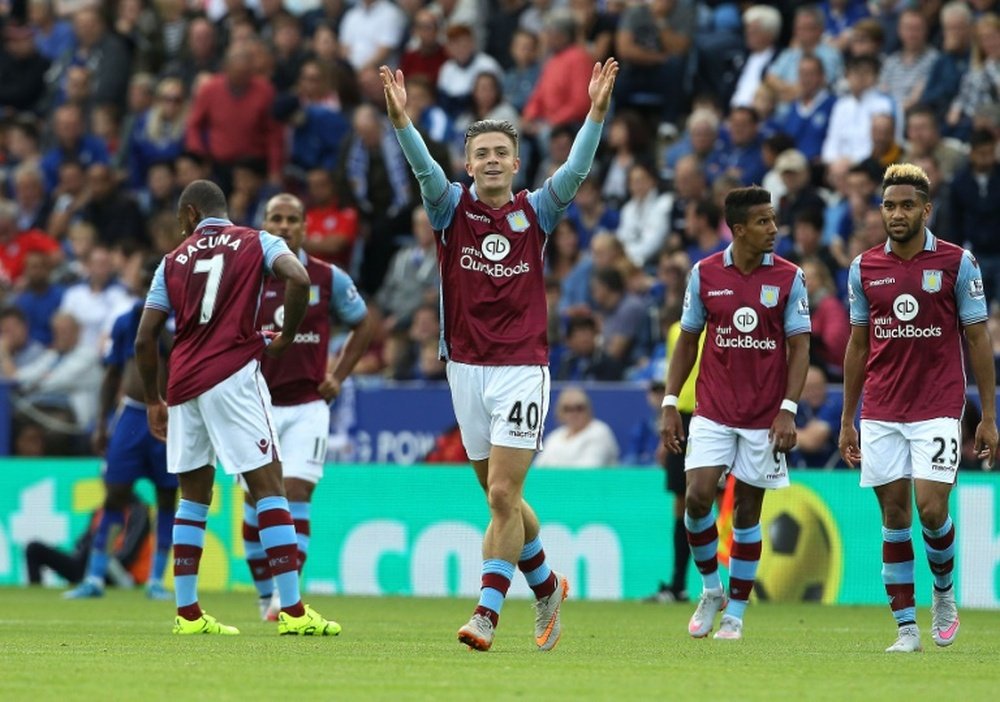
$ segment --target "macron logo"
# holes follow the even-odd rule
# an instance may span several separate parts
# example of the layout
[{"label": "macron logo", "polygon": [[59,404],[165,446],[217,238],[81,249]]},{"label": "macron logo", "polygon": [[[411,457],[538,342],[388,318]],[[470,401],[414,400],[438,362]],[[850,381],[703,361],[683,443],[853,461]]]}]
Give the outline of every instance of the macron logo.
[{"label": "macron logo", "polygon": [[466,217],[472,220],[488,224],[492,223],[492,220],[487,216],[476,213],[466,212]]},{"label": "macron logo", "polygon": [[728,296],[732,296],[735,294],[733,290],[729,289],[720,289],[718,290],[711,290],[706,293],[707,297]]}]

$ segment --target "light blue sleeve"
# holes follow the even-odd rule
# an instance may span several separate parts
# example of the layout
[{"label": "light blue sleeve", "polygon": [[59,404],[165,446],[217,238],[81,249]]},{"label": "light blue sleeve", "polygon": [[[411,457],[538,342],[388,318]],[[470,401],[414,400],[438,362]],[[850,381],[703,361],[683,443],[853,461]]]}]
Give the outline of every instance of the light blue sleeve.
[{"label": "light blue sleeve", "polygon": [[338,318],[350,326],[354,326],[367,316],[367,307],[350,276],[336,266],[331,266],[332,278],[332,292],[330,304],[331,311],[337,314]]},{"label": "light blue sleeve", "polygon": [[150,289],[146,297],[144,306],[150,308],[160,310],[169,314],[172,310],[167,291],[164,269],[165,265],[165,260],[161,260],[154,274]]},{"label": "light blue sleeve", "polygon": [[706,311],[700,296],[700,262],[692,268],[689,275],[683,302],[683,310],[680,322],[682,330],[695,334],[700,334],[705,325],[706,317]]},{"label": "light blue sleeve", "polygon": [[273,264],[276,259],[283,255],[293,255],[284,240],[265,231],[260,231],[259,236],[264,255],[264,267],[267,273],[273,275]]},{"label": "light blue sleeve", "polygon": [[804,272],[798,267],[792,284],[784,314],[785,337],[811,332],[811,324],[810,311]]},{"label": "light blue sleeve", "polygon": [[555,228],[561,215],[572,201],[579,187],[589,174],[602,132],[603,124],[587,118],[576,137],[566,162],[557,169],[553,176],[545,181],[540,189],[531,192],[528,196],[528,201],[537,214],[540,226],[544,232],[551,233]]},{"label": "light blue sleeve", "polygon": [[848,282],[848,288],[850,315],[850,323],[855,326],[869,326],[869,304],[863,290],[860,269],[861,256],[857,256],[850,266]]},{"label": "light blue sleeve", "polygon": [[955,285],[955,294],[958,313],[961,323],[966,326],[983,322],[988,318],[988,310],[986,302],[981,270],[972,253],[967,250],[963,252]]},{"label": "light blue sleeve", "polygon": [[444,229],[450,225],[461,196],[461,186],[456,183],[449,183],[446,175],[441,167],[431,156],[420,134],[412,122],[406,128],[395,130],[397,139],[406,158],[419,184],[422,197],[432,228],[439,231]]}]

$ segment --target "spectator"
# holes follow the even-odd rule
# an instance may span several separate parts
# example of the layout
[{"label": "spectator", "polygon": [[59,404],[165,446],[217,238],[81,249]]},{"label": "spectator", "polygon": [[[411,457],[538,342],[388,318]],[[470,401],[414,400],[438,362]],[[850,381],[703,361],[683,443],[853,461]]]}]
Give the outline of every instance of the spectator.
[{"label": "spectator", "polygon": [[805,274],[812,320],[811,342],[810,353],[814,363],[824,369],[825,374],[838,380],[843,377],[843,364],[850,333],[850,325],[847,311],[843,303],[836,295],[836,287],[827,264],[818,257],[801,259],[801,266]]},{"label": "spectator", "polygon": [[577,41],[577,31],[574,18],[569,10],[550,12],[545,21],[545,41],[550,53],[542,68],[538,82],[524,109],[525,128],[529,134],[544,134],[552,127],[562,125],[581,126],[590,108],[590,100],[587,88],[589,78],[593,71],[594,60],[584,47]]},{"label": "spectator", "polygon": [[102,377],[97,344],[89,343],[81,338],[81,327],[71,314],[60,312],[52,317],[53,345],[30,363],[17,369],[14,379],[17,384],[17,392],[29,403],[36,406],[67,408],[71,410],[76,429],[87,430],[95,419],[97,406],[97,393]]},{"label": "spectator", "polygon": [[0,168],[0,172],[5,182],[10,183],[13,171],[20,165],[26,163],[33,163],[38,166],[41,161],[39,126],[35,118],[29,115],[22,115],[12,119],[7,126],[2,142],[5,162]]},{"label": "spectator", "polygon": [[180,190],[176,185],[175,163],[171,160],[152,163],[148,169],[146,181],[143,188],[135,194],[137,203],[144,218],[148,221],[164,213],[175,213]]},{"label": "spectator", "polygon": [[44,175],[37,162],[29,161],[18,165],[13,174],[14,201],[18,208],[17,227],[19,231],[38,230],[44,230],[52,210],[52,203],[46,193]]},{"label": "spectator", "polygon": [[647,306],[635,295],[627,291],[623,274],[619,270],[606,268],[593,271],[591,279],[591,293],[600,325],[602,340],[602,347],[605,352],[624,366],[629,364],[634,346],[642,325],[648,321]]},{"label": "spectator", "polygon": [[[411,79],[407,78],[406,85],[408,97],[406,108],[407,114],[425,139],[430,141],[429,148],[445,148],[460,137],[464,140],[464,131],[458,132],[452,119],[436,102],[436,87],[421,76]],[[460,160],[464,170],[464,152]],[[463,113],[464,119],[468,119],[468,113]],[[446,166],[451,164],[446,161]]]},{"label": "spectator", "polygon": [[401,9],[389,0],[361,0],[346,11],[339,28],[339,41],[350,63],[355,70],[377,68],[382,65],[395,63],[396,52],[403,40],[407,18]]},{"label": "spectator", "polygon": [[512,66],[511,48],[513,38],[518,31],[524,30],[534,35],[542,30],[522,25],[522,21],[532,11],[528,0],[490,0],[480,6],[485,8],[489,23],[489,30],[485,36],[485,41],[480,43],[485,52],[494,57],[505,71]]},{"label": "spectator", "polygon": [[82,261],[85,280],[69,287],[65,292],[60,309],[60,313],[67,313],[73,316],[80,326],[78,333],[81,345],[98,353],[114,319],[129,308],[135,300],[125,288],[116,281],[114,276],[111,253],[108,248],[102,245],[95,245],[88,254],[86,260]]},{"label": "spectator", "polygon": [[261,229],[264,225],[264,212],[267,201],[279,191],[266,182],[266,164],[263,160],[254,158],[241,158],[234,163],[232,168],[233,184],[232,192],[229,198],[229,212],[234,222],[239,222],[243,225]]},{"label": "spectator", "polygon": [[356,209],[349,207],[343,207],[338,203],[332,174],[324,169],[311,169],[306,176],[307,193],[306,234],[303,246],[307,253],[337,266],[346,271],[350,270],[354,245],[358,235],[358,214]]},{"label": "spectator", "polygon": [[144,219],[135,198],[120,185],[109,165],[97,163],[91,165],[87,171],[87,188],[90,194],[89,200],[80,212],[81,218],[94,225],[98,233],[98,241],[110,247],[127,242],[140,245],[148,244],[148,236]]},{"label": "spectator", "polygon": [[601,232],[614,233],[619,226],[620,216],[619,211],[610,205],[605,199],[601,197],[600,184],[597,178],[592,175],[586,178],[578,190],[573,202],[567,208],[565,219],[572,224],[579,237],[578,247],[583,250],[587,250],[594,235]]},{"label": "spectator", "polygon": [[903,149],[897,142],[895,138],[896,131],[894,115],[888,113],[872,115],[870,126],[872,150],[869,159],[881,172],[893,164],[901,161],[903,157]]},{"label": "spectator", "polygon": [[619,448],[613,433],[606,423],[593,417],[590,399],[582,389],[575,387],[566,387],[559,395],[556,405],[556,417],[560,425],[546,436],[544,448],[538,455],[534,463],[535,467],[562,468],[599,468],[615,466],[618,462]]},{"label": "spectator", "polygon": [[206,179],[210,178],[211,174],[211,170],[210,165],[204,156],[188,151],[182,151],[175,160],[176,187],[182,191],[189,184],[195,180]]},{"label": "spectator", "polygon": [[521,127],[520,116],[515,108],[505,99],[501,79],[494,73],[486,72],[478,75],[475,80],[471,100],[471,107],[456,118],[453,127],[454,138],[452,145],[454,154],[453,159],[459,164],[464,165],[466,159],[464,149],[466,131],[471,124],[480,120],[494,120],[507,121],[517,129]]},{"label": "spectator", "polygon": [[196,94],[187,127],[185,142],[186,148],[196,153],[203,154],[212,160],[220,184],[228,191],[232,184],[232,166],[240,157],[266,158],[268,177],[272,185],[280,185],[283,166],[283,136],[281,128],[270,112],[276,92],[266,79],[253,74],[252,55],[250,48],[244,45],[233,45],[227,51],[224,71],[208,79]]},{"label": "spectator", "polygon": [[178,78],[164,78],[156,85],[156,97],[154,105],[136,120],[127,138],[128,184],[134,190],[144,187],[149,168],[155,162],[175,159],[183,149],[186,125],[187,107],[183,83]]},{"label": "spectator", "polygon": [[[122,40],[131,59],[133,71],[158,72],[162,66],[164,59],[163,34],[160,29],[161,21],[159,13],[142,0],[117,0],[113,17],[115,34]],[[170,10],[172,5],[167,1],[165,9]]]},{"label": "spectator", "polygon": [[510,102],[517,110],[522,112],[538,81],[541,71],[541,65],[538,60],[539,50],[539,38],[534,34],[524,30],[518,30],[512,35],[510,50],[512,64],[506,71],[504,77],[504,92]]},{"label": "spectator", "polygon": [[0,49],[0,111],[8,115],[15,113],[36,111],[45,93],[45,75],[49,66],[49,60],[39,53],[34,42],[32,30],[28,27],[9,21],[3,29],[3,43]]},{"label": "spectator", "polygon": [[560,313],[569,317],[590,315],[593,301],[590,292],[590,280],[593,270],[603,268],[619,268],[629,264],[621,241],[612,233],[599,232],[592,237],[589,248],[589,252],[585,254],[563,282],[559,307]]},{"label": "spectator", "polygon": [[195,17],[184,27],[178,27],[186,37],[183,47],[180,52],[167,66],[166,75],[178,77],[184,84],[186,92],[190,93],[194,91],[196,81],[202,76],[215,74],[220,69],[219,54],[220,43],[216,26],[204,17]]},{"label": "spectator", "polygon": [[852,34],[851,29],[859,20],[868,17],[868,13],[865,0],[824,0],[820,5],[824,15],[824,40],[842,51],[847,47]]},{"label": "spectator", "polygon": [[412,230],[415,243],[398,251],[392,258],[384,281],[374,298],[385,314],[385,324],[387,331],[402,325],[409,325],[413,314],[420,305],[436,303],[440,280],[436,252],[436,241],[427,213],[421,205],[412,210]]},{"label": "spectator", "polygon": [[599,157],[596,167],[602,182],[601,193],[606,202],[619,209],[629,196],[629,176],[632,166],[639,162],[650,163],[648,152],[651,142],[651,136],[648,129],[635,112],[621,111],[613,117],[608,128],[607,151]]},{"label": "spectator", "polygon": [[436,85],[441,68],[448,58],[447,52],[439,40],[440,25],[437,15],[427,8],[421,8],[414,14],[411,29],[411,39],[402,55],[399,67],[410,82],[419,75],[431,85]]},{"label": "spectator", "polygon": [[296,177],[301,179],[307,171],[318,168],[333,171],[336,167],[340,146],[351,126],[340,105],[340,98],[335,90],[333,69],[317,59],[307,59],[300,66],[294,95],[286,96],[283,100],[287,105],[288,113],[284,120],[292,126],[290,165]]},{"label": "spectator", "polygon": [[272,42],[275,64],[272,82],[278,94],[284,94],[292,91],[298,82],[303,64],[307,57],[307,53],[303,43],[302,30],[298,19],[288,13],[280,12],[273,18],[273,37]]},{"label": "spectator", "polygon": [[53,0],[30,0],[28,4],[28,19],[34,35],[34,41],[39,53],[51,62],[57,61],[64,55],[73,49],[75,42],[72,24],[66,20],[56,16],[53,6]]},{"label": "spectator", "polygon": [[123,40],[108,29],[102,16],[96,8],[82,8],[74,14],[72,20],[76,43],[73,51],[64,56],[56,68],[57,74],[63,79],[71,66],[85,66],[90,74],[90,96],[94,105],[111,104],[124,108],[131,65],[129,53]]},{"label": "spectator", "polygon": [[577,41],[584,46],[593,61],[603,62],[612,55],[616,28],[616,18],[611,14],[600,9],[596,0],[569,0],[569,7],[573,15],[577,30]]},{"label": "spectator", "polygon": [[[792,225],[792,236],[781,243],[786,244],[779,249],[778,253],[794,263],[801,264],[806,260],[815,259],[819,260],[827,270],[827,274],[833,279],[842,268],[840,259],[832,246],[823,243],[822,237],[824,221],[822,208],[806,207],[796,213]],[[837,249],[842,250],[842,242],[837,238]],[[837,288],[832,286],[831,290],[836,293]]]},{"label": "spectator", "polygon": [[621,72],[617,80],[616,99],[618,109],[625,107],[654,112],[667,121],[673,122],[686,110],[690,92],[687,82],[689,51],[695,31],[697,8],[692,0],[652,0],[651,2],[631,5],[622,14],[615,40],[617,57],[621,63]]},{"label": "spectator", "polygon": [[[562,125],[552,129],[548,136],[548,142],[541,155],[541,161],[537,166],[532,189],[539,189],[543,187],[546,180],[553,176],[558,167],[565,163],[569,155],[576,132],[570,125]],[[515,183],[519,181],[519,174],[515,174]]]},{"label": "spectator", "polygon": [[978,19],[975,26],[976,46],[972,53],[972,60],[969,71],[963,75],[957,96],[953,100],[946,117],[946,125],[956,133],[967,133],[968,127],[979,109],[984,105],[994,105],[998,103],[996,87],[1000,80],[1000,16],[990,13],[982,16]]},{"label": "spectator", "polygon": [[760,117],[752,107],[737,107],[731,111],[728,120],[727,143],[722,149],[716,150],[706,165],[706,175],[711,182],[724,173],[739,179],[743,185],[759,184],[766,172],[761,151],[762,139],[760,132]]},{"label": "spectator", "polygon": [[360,100],[358,78],[352,66],[342,55],[342,49],[339,44],[336,30],[326,23],[318,25],[312,36],[311,45],[311,56],[331,69],[337,94],[341,107],[346,111],[352,109],[359,104]]},{"label": "spectator", "polygon": [[691,203],[704,199],[708,194],[706,170],[693,154],[681,158],[677,163],[674,173],[673,193],[668,193],[671,199],[671,204],[669,209],[668,240],[665,248],[672,250],[691,245],[695,242],[690,239],[687,224],[688,207]]},{"label": "spectator", "polygon": [[853,233],[863,227],[863,220],[872,207],[878,207],[880,200],[878,187],[880,180],[879,174],[872,166],[872,162],[863,162],[855,164],[848,169],[845,179],[845,191],[847,203],[846,211],[837,225],[837,231],[841,239],[845,241],[849,239]]},{"label": "spectator", "polygon": [[687,120],[685,133],[679,140],[668,148],[665,155],[665,163],[667,171],[671,174],[677,163],[684,156],[692,155],[704,166],[711,160],[717,150],[721,148],[719,140],[719,117],[715,111],[705,108],[697,108],[692,111]]},{"label": "spectator", "polygon": [[52,283],[52,259],[50,254],[38,251],[32,251],[25,256],[24,288],[16,297],[14,301],[17,308],[24,313],[28,325],[30,337],[44,346],[48,346],[52,340],[50,319],[60,307],[65,290],[63,286]]},{"label": "spectator", "polygon": [[581,254],[580,237],[572,222],[566,219],[561,219],[547,241],[547,254],[545,260],[547,275],[554,279],[554,286],[557,290],[561,288],[561,283],[569,274],[579,261]]},{"label": "spectator", "polygon": [[320,26],[327,26],[337,30],[346,12],[344,0],[321,0],[318,6],[304,12],[300,17],[307,36],[313,36]]},{"label": "spectator", "polygon": [[51,191],[59,184],[61,163],[68,160],[76,161],[85,168],[94,163],[108,164],[110,159],[105,145],[101,140],[90,134],[85,133],[83,115],[79,106],[68,104],[56,108],[53,114],[53,128],[54,144],[44,155],[41,163],[46,179],[47,189]]},{"label": "spectator", "polygon": [[951,229],[953,218],[951,212],[951,186],[944,176],[936,158],[933,156],[915,157],[908,161],[921,168],[928,176],[930,187],[929,199],[932,205],[931,213],[927,221],[927,226],[938,238],[962,245],[962,241],[956,242]]},{"label": "spectator", "polygon": [[940,166],[941,173],[946,180],[950,181],[959,168],[965,163],[967,157],[963,149],[958,146],[954,140],[942,140],[938,121],[932,108],[925,105],[916,105],[906,113],[906,129],[907,145],[903,160],[912,163],[916,158],[931,157],[935,158]]},{"label": "spectator", "polygon": [[469,107],[474,84],[477,76],[484,72],[494,73],[498,78],[503,79],[503,70],[495,58],[477,50],[474,35],[470,25],[450,25],[446,31],[446,47],[449,58],[442,66],[438,75],[437,87],[440,104],[450,116],[456,116]]},{"label": "spectator", "polygon": [[900,49],[887,57],[882,67],[879,82],[879,89],[893,99],[898,109],[904,112],[916,104],[924,91],[931,69],[940,53],[928,43],[928,31],[927,22],[921,12],[915,8],[900,13],[898,23],[898,33],[901,44]]},{"label": "spectator", "polygon": [[359,278],[360,288],[368,294],[374,294],[380,286],[391,258],[398,247],[397,236],[407,233],[410,223],[409,214],[412,207],[416,190],[411,181],[410,171],[388,119],[371,105],[362,105],[354,112],[353,131],[344,142],[338,173],[346,201],[351,202],[358,210],[366,236]]},{"label": "spectator", "polygon": [[814,4],[797,8],[795,14],[791,42],[790,46],[782,51],[769,68],[765,80],[778,94],[782,101],[790,101],[798,98],[798,71],[802,55],[814,55],[823,62],[826,79],[832,83],[838,80],[842,71],[842,58],[839,50],[821,40],[825,23],[822,11]]},{"label": "spectator", "polygon": [[60,256],[60,249],[58,243],[42,231],[35,229],[20,232],[17,225],[18,210],[16,204],[7,200],[0,200],[0,278],[6,277],[11,284],[19,282],[24,272],[26,256],[31,252],[39,252],[54,256]]},{"label": "spectator", "polygon": [[626,466],[657,467],[662,466],[666,457],[659,427],[662,401],[664,396],[665,370],[665,360],[654,364],[647,385],[646,401],[651,411],[647,417],[632,427],[629,433],[627,443],[623,448],[621,463]]},{"label": "spectator", "polygon": [[839,463],[838,441],[842,401],[840,393],[828,391],[826,375],[821,368],[810,365],[800,398],[795,421],[797,437],[797,445],[791,456],[790,464],[803,468],[831,468]]},{"label": "spectator", "polygon": [[828,164],[844,156],[854,162],[861,161],[871,154],[871,141],[870,128],[872,117],[877,114],[893,114],[893,105],[891,99],[877,90],[875,86],[879,69],[878,60],[872,57],[862,56],[851,60],[848,64],[846,73],[849,92],[838,99],[833,109],[827,134],[822,151],[822,161]]},{"label": "spectator", "polygon": [[779,155],[775,163],[775,168],[781,176],[785,189],[785,193],[779,202],[777,217],[780,238],[790,236],[792,232],[792,225],[798,213],[808,208],[822,212],[826,204],[815,188],[811,186],[809,165],[805,157],[800,151],[792,149],[786,151]]},{"label": "spectator", "polygon": [[163,65],[156,67],[157,71],[161,68],[169,69],[172,63],[178,59],[185,47],[185,40],[188,36],[188,31],[195,18],[188,14],[187,3],[183,0],[156,0],[154,13],[158,18],[155,29],[159,36],[151,40],[161,48]]},{"label": "spectator", "polygon": [[16,377],[18,370],[36,361],[46,350],[43,344],[29,334],[29,321],[25,314],[18,306],[0,308],[0,374],[4,378],[11,379]]},{"label": "spectator", "polygon": [[827,90],[827,82],[822,61],[814,56],[808,55],[801,58],[798,74],[798,97],[793,101],[780,106],[773,120],[774,129],[793,138],[797,149],[802,152],[811,163],[819,161],[829,126],[831,115],[837,98]]},{"label": "spectator", "polygon": [[778,55],[777,44],[780,38],[782,23],[781,14],[775,7],[759,4],[748,7],[742,17],[744,33],[745,54],[741,58],[742,64],[738,72],[729,102],[730,107],[747,107],[753,104],[754,95],[764,79],[765,73]]},{"label": "spectator", "polygon": [[565,350],[556,369],[554,380],[573,381],[577,382],[590,380],[607,381],[622,380],[624,369],[621,363],[607,354],[598,344],[598,332],[596,320],[590,314],[571,317],[568,322],[565,339]]},{"label": "spectator", "polygon": [[687,246],[686,253],[692,265],[705,258],[726,248],[726,244],[719,235],[719,229],[721,213],[718,207],[710,200],[703,199],[688,203],[688,212],[686,218],[688,234],[687,238],[695,243]]},{"label": "spectator", "polygon": [[636,267],[643,268],[655,258],[667,240],[667,229],[670,222],[669,217],[672,201],[671,197],[658,191],[656,177],[651,167],[641,162],[636,162],[630,167],[628,179],[630,199],[622,207],[620,223],[616,234],[621,241],[629,258]]},{"label": "spectator", "polygon": [[950,1],[941,9],[940,22],[943,35],[940,53],[931,68],[919,102],[932,110],[937,122],[943,124],[950,106],[958,94],[963,76],[969,71],[971,54],[973,19],[972,14],[967,4],[959,0]]},{"label": "spectator", "polygon": [[951,184],[951,235],[954,241],[959,242],[971,248],[979,263],[988,301],[997,300],[1000,293],[1000,167],[997,162],[996,149],[997,139],[991,131],[977,130],[971,135],[969,164],[958,172]]}]

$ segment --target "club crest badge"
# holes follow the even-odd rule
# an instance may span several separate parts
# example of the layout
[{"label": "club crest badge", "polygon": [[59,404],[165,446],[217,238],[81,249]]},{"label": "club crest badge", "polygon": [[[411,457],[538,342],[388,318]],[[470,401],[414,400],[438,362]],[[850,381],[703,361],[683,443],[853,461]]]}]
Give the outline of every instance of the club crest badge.
[{"label": "club crest badge", "polygon": [[780,290],[779,286],[761,285],[760,302],[764,307],[773,308],[777,306],[779,298]]},{"label": "club crest badge", "polygon": [[922,286],[922,290],[929,293],[936,293],[941,290],[942,280],[942,270],[924,270],[923,273]]},{"label": "club crest badge", "polygon": [[523,210],[518,210],[508,214],[506,217],[508,223],[512,231],[517,232],[522,232],[528,229],[530,225],[529,221]]}]

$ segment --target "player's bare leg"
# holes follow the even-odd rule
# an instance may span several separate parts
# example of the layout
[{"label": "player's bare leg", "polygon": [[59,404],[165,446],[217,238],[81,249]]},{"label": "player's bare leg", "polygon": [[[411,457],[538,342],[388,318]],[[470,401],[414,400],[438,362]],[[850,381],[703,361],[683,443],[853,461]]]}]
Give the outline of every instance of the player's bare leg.
[{"label": "player's bare leg", "polygon": [[718,571],[718,534],[713,507],[716,497],[718,483],[725,470],[722,466],[692,468],[686,472],[685,523],[693,559],[703,579],[703,589],[695,612],[689,622],[688,633],[695,638],[704,638],[713,629],[715,616],[726,606],[727,602]]},{"label": "player's bare leg", "polygon": [[953,573],[955,545],[955,529],[949,513],[949,498],[953,484],[926,480],[914,480],[914,486],[917,508],[922,528],[926,554],[935,580],[932,595],[932,637],[937,646],[950,646],[957,636],[960,624],[953,583]]},{"label": "player's bare leg", "polygon": [[911,536],[912,515],[911,502],[911,480],[901,479],[874,488],[882,514],[882,577],[892,612],[898,627],[898,639],[885,651],[890,652],[913,652],[921,650],[919,631],[916,622],[914,587],[914,554]]}]

